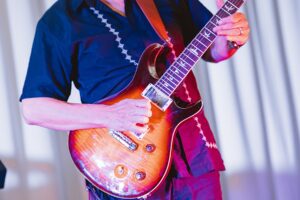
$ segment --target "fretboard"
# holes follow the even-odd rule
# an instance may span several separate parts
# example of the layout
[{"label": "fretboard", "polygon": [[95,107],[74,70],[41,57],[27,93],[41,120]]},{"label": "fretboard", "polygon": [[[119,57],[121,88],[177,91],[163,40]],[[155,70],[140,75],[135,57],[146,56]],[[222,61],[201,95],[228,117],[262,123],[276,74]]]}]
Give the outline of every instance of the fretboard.
[{"label": "fretboard", "polygon": [[222,7],[208,22],[197,35],[184,50],[176,59],[170,66],[160,79],[156,82],[155,86],[165,94],[170,96],[180,84],[192,69],[197,62],[209,48],[216,38],[217,34],[213,32],[213,28],[217,26],[219,20],[223,18],[231,15],[235,13],[243,4],[246,0],[228,0]]}]

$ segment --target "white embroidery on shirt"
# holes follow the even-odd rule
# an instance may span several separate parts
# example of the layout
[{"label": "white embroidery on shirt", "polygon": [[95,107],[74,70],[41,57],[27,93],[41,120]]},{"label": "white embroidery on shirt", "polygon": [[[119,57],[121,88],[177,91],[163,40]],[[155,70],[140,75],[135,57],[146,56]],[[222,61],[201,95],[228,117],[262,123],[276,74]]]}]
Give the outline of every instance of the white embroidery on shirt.
[{"label": "white embroidery on shirt", "polygon": [[109,30],[116,38],[115,40],[118,44],[118,48],[120,49],[122,54],[124,55],[126,60],[128,60],[128,61],[136,66],[138,66],[138,62],[136,62],[128,53],[128,49],[127,51],[124,45],[121,41],[123,39],[119,36],[119,32],[115,30],[105,17],[101,14],[100,13],[96,8],[92,7],[90,7],[90,8],[97,17]]},{"label": "white embroidery on shirt", "polygon": [[[124,44],[120,41],[122,40],[120,36],[119,37],[119,32],[115,30],[112,26],[108,21],[96,8],[92,7],[89,8],[93,11],[93,12],[109,30],[116,38],[115,40],[118,44],[118,48],[122,51],[121,52],[125,57],[125,59],[136,66],[139,64],[128,54],[128,50],[125,49]],[[207,141],[207,140],[206,136],[205,136],[200,123],[198,119],[198,117],[193,117],[199,130],[199,132],[202,137],[202,139],[205,143],[206,147],[211,148],[217,149],[217,147],[216,143]],[[186,83],[183,80],[183,86],[185,90],[185,94],[187,95],[187,99],[190,104],[192,101],[192,99],[188,90]],[[175,61],[176,55],[176,53],[173,47],[174,47],[171,41],[170,37],[169,36],[168,43],[169,45],[172,50],[171,52]]]},{"label": "white embroidery on shirt", "polygon": [[[199,133],[202,137],[203,142],[204,141],[207,148],[218,149],[217,144],[215,142],[211,142],[207,141],[207,139],[202,128],[200,123],[198,117],[193,117],[196,123],[196,127],[199,129]],[[192,99],[190,95],[189,91],[185,82],[183,80],[183,84],[182,84],[185,91],[185,93],[187,97],[188,102],[191,103],[192,101]],[[169,45],[172,50],[171,52],[175,60],[177,56],[176,57],[176,53],[173,47],[174,47],[172,43],[171,44],[171,39],[169,39]]]}]

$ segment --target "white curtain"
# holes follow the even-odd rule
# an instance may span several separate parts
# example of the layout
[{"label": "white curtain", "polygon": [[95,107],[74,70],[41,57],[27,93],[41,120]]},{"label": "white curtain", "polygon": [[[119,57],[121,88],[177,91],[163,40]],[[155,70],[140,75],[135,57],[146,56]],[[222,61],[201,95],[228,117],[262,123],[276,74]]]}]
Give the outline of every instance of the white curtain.
[{"label": "white curtain", "polygon": [[[239,50],[233,59],[217,64],[201,63],[195,70],[205,103],[207,116],[214,131],[227,168],[222,177],[224,200],[295,200],[300,199],[300,99],[300,43],[299,39],[300,33],[300,0],[249,0],[243,10],[247,14],[252,30],[249,43]],[[0,0],[0,121],[1,125],[0,142],[0,158],[8,168],[8,172],[5,189],[0,191],[0,200],[16,200],[20,199],[29,200],[76,200],[87,199],[83,179],[74,166],[68,154],[66,133],[60,133],[36,127],[25,125],[20,114],[18,98],[20,94],[26,71],[36,23],[46,9],[50,7],[54,0]],[[203,2],[212,12],[216,11],[215,1],[209,0],[203,0]],[[74,90],[70,101],[77,101],[78,93]]]}]

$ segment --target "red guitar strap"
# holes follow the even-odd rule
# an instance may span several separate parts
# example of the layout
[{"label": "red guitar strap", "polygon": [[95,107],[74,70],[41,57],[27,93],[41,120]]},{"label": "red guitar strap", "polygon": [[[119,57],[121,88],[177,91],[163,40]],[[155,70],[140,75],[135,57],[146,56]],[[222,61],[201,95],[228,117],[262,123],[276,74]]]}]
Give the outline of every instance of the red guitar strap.
[{"label": "red guitar strap", "polygon": [[152,27],[162,40],[163,40],[168,43],[170,43],[170,39],[168,35],[168,33],[163,23],[159,13],[155,4],[153,0],[136,0],[139,6],[150,23]]}]

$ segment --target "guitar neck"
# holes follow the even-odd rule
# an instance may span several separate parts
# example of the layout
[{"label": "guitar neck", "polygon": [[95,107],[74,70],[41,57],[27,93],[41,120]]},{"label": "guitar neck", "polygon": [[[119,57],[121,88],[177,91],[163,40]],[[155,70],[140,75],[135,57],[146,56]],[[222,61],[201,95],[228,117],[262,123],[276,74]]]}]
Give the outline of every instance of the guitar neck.
[{"label": "guitar neck", "polygon": [[208,49],[217,37],[216,33],[214,33],[213,28],[217,26],[220,19],[231,15],[237,12],[237,11],[243,4],[246,0],[228,0],[222,7],[208,22],[197,35],[184,50],[176,59],[160,79],[156,82],[155,86],[160,90],[167,96],[171,96],[172,94],[192,69],[193,67]]}]

